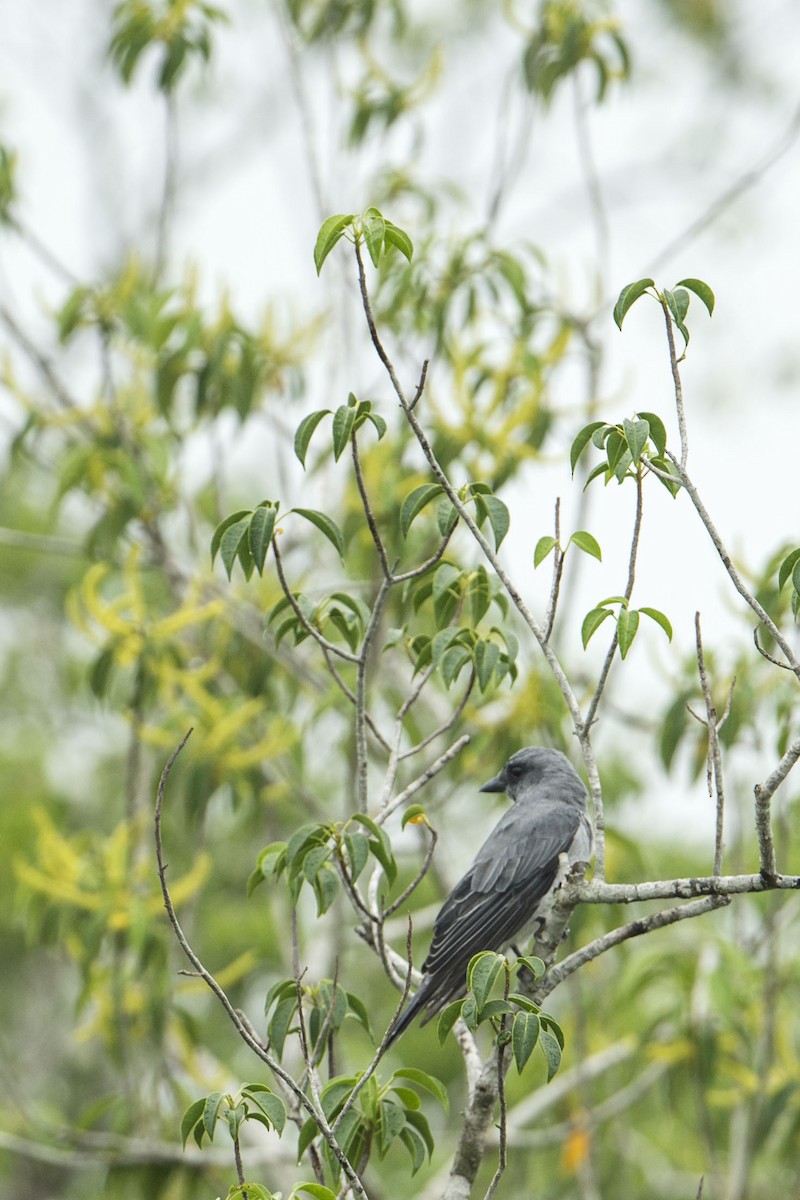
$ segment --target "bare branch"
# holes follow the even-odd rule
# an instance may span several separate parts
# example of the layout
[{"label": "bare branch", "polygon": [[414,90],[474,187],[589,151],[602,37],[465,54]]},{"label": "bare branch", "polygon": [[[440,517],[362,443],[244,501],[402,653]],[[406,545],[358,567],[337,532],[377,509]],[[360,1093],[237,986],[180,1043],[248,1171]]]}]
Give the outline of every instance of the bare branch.
[{"label": "bare branch", "polygon": [[775,769],[764,783],[755,785],[755,819],[759,850],[761,873],[765,880],[776,880],[780,878],[777,874],[776,857],[771,825],[771,798],[800,757],[800,739],[796,739],[785,753]]},{"label": "bare branch", "polygon": [[630,922],[611,931],[569,955],[558,964],[550,968],[535,990],[536,1000],[538,1004],[576,970],[624,941],[647,933],[682,920],[693,918],[731,902],[729,896],[711,895],[689,903],[673,907]]},{"label": "bare branch", "polygon": [[722,871],[723,846],[724,806],[725,798],[720,747],[718,733],[721,724],[714,706],[704,658],[699,612],[695,612],[696,650],[699,676],[706,707],[706,724],[708,735],[707,768],[707,785],[710,798],[716,793],[715,846],[713,871],[714,875],[720,875]]},{"label": "bare branch", "polygon": [[545,615],[544,630],[543,634],[545,641],[549,641],[552,633],[555,617],[564,565],[565,556],[560,546],[560,498],[557,498],[555,503],[554,534],[556,541],[551,589]]},{"label": "bare branch", "polygon": [[665,319],[671,369],[672,373],[681,450],[680,467],[682,472],[685,472],[688,455],[688,437],[687,432],[685,410],[680,373],[674,338],[672,315],[666,302],[662,300],[661,304]]},{"label": "bare branch", "polygon": [[391,916],[413,893],[428,871],[438,838],[438,832],[425,821],[424,826],[429,830],[430,838],[424,859],[416,875],[399,896],[384,910],[383,915],[384,920]]},{"label": "bare branch", "polygon": [[[357,702],[356,695],[343,679],[332,660],[330,653],[323,646],[322,650],[328,671],[336,684],[349,701],[355,706]],[[391,746],[368,711],[365,711],[365,718],[366,725],[377,741],[387,753],[391,753]]]},{"label": "bare branch", "polygon": [[594,879],[577,884],[573,889],[574,902],[598,904],[615,904],[667,899],[688,899],[699,896],[729,896],[775,890],[800,890],[800,876],[777,874],[767,876],[758,873],[750,874],[674,878],[669,880],[632,883],[607,884]]}]

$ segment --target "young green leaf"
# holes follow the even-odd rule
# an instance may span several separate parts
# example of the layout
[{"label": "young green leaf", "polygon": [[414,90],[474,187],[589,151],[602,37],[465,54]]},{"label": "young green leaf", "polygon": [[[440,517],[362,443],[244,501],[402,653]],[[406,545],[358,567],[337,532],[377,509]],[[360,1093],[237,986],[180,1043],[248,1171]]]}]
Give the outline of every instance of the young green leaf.
[{"label": "young green leaf", "polygon": [[626,418],[623,422],[623,431],[632,462],[637,465],[649,437],[649,423],[645,420],[636,420],[632,421]]},{"label": "young green leaf", "polygon": [[325,416],[330,414],[331,409],[322,409],[309,414],[299,425],[294,438],[294,451],[301,464],[305,467],[305,461],[311,438],[320,422]]},{"label": "young green leaf", "polygon": [[650,607],[643,606],[639,610],[639,612],[648,616],[663,629],[669,641],[672,641],[673,630],[670,622],[666,615],[660,611]]},{"label": "young green leaf", "polygon": [[213,1092],[206,1097],[202,1116],[202,1120],[205,1131],[211,1141],[213,1140],[216,1123],[221,1106],[226,1100],[225,1095],[221,1092]]},{"label": "young green leaf", "polygon": [[503,501],[491,494],[478,493],[474,495],[478,525],[482,524],[483,519],[487,515],[494,537],[495,549],[498,550],[507,533],[510,526],[510,517],[508,508]]},{"label": "young green leaf", "polygon": [[715,298],[714,293],[707,283],[701,280],[694,278],[686,278],[679,281],[676,287],[681,287],[686,288],[692,292],[700,299],[707,309],[710,317],[712,315],[715,305]]},{"label": "young green leaf", "polygon": [[486,951],[477,955],[470,961],[467,971],[467,984],[474,997],[479,1011],[482,1009],[500,972],[504,969],[505,961],[504,957],[496,952]]},{"label": "young green leaf", "polygon": [[602,561],[602,551],[596,539],[588,531],[579,530],[571,535],[569,541],[577,546],[581,551]]},{"label": "young green leaf", "polygon": [[385,220],[385,242],[393,246],[397,249],[410,261],[413,254],[413,244],[408,234],[390,221]]},{"label": "young green leaf", "polygon": [[354,218],[353,214],[337,214],[326,219],[319,230],[314,249],[314,261],[318,277],[325,260],[330,252],[343,235],[348,227],[352,225]]},{"label": "young green leaf", "polygon": [[562,1055],[562,1049],[557,1039],[548,1029],[542,1028],[539,1037],[539,1043],[544,1055],[547,1066],[547,1082],[549,1083],[555,1075],[560,1067]]},{"label": "young green leaf", "polygon": [[373,265],[377,268],[383,250],[386,225],[383,216],[377,208],[371,207],[364,212],[361,223],[361,230]]},{"label": "young green leaf", "polygon": [[356,414],[356,409],[353,404],[340,405],[334,414],[333,423],[333,445],[334,457],[337,462],[348,445]]},{"label": "young green leaf", "polygon": [[537,568],[547,556],[558,544],[558,540],[552,536],[546,535],[539,538],[535,546],[533,560],[534,568]]},{"label": "young green leaf", "polygon": [[201,1136],[205,1131],[202,1123],[202,1119],[206,1102],[206,1098],[202,1097],[191,1104],[184,1113],[181,1122],[181,1139],[184,1149],[189,1136],[195,1131],[196,1127],[200,1124]]},{"label": "young green leaf", "polygon": [[630,308],[648,288],[654,287],[654,281],[649,278],[644,278],[626,285],[621,291],[613,311],[613,317],[617,327],[621,330],[623,321]]},{"label": "young green leaf", "polygon": [[286,1116],[286,1109],[280,1098],[272,1092],[267,1085],[257,1082],[244,1085],[241,1091],[242,1095],[247,1097],[263,1114],[271,1127],[281,1134],[285,1126]]},{"label": "young green leaf", "polygon": [[610,610],[602,607],[596,607],[588,612],[584,618],[581,628],[581,636],[583,647],[585,650],[589,641],[593,635],[606,618],[611,615]]},{"label": "young green leaf", "polygon": [[217,526],[212,537],[211,546],[211,561],[213,565],[223,537],[227,530],[251,515],[251,510],[239,510],[226,518]]},{"label": "young green leaf", "polygon": [[344,541],[343,536],[336,523],[326,514],[310,509],[296,508],[291,511],[296,513],[316,526],[326,537],[336,549],[340,556],[344,558]]},{"label": "young green leaf", "polygon": [[259,575],[263,573],[266,554],[272,539],[277,513],[277,505],[267,502],[256,508],[250,521],[248,533],[250,552]]},{"label": "young green leaf", "polygon": [[419,513],[435,498],[443,493],[443,485],[436,483],[428,483],[415,488],[403,501],[400,514],[400,523],[403,536],[407,537],[411,525]]},{"label": "young green leaf", "polygon": [[592,440],[596,432],[601,429],[607,428],[607,423],[600,421],[596,421],[585,425],[578,433],[573,441],[570,452],[570,462],[572,474],[574,475],[577,464],[584,450]]},{"label": "young green leaf", "polygon": [[656,413],[642,411],[637,413],[637,417],[647,422],[649,429],[649,436],[661,457],[665,454],[667,439],[666,429],[664,423]]},{"label": "young green leaf", "polygon": [[425,812],[423,806],[419,804],[413,804],[404,811],[401,821],[401,828],[404,829],[408,823],[417,824],[427,824],[427,820],[425,817]]},{"label": "young green leaf", "polygon": [[393,1073],[392,1080],[399,1079],[407,1080],[431,1094],[438,1100],[444,1111],[448,1111],[449,1100],[447,1091],[443,1083],[436,1077],[418,1068],[408,1067],[403,1067],[398,1069]]},{"label": "young green leaf", "polygon": [[779,590],[782,590],[786,582],[793,574],[796,565],[800,560],[800,547],[791,552],[782,562],[780,566],[778,579],[779,585]]},{"label": "young green leaf", "polygon": [[[302,1192],[310,1196],[315,1200],[336,1200],[336,1193],[329,1188],[321,1184],[314,1182],[300,1183],[295,1186],[292,1192],[291,1200]],[[248,1196],[251,1185],[248,1184]],[[298,1152],[298,1159],[301,1155]]]},{"label": "young green leaf", "polygon": [[540,1024],[539,1017],[535,1014],[523,1011],[516,1014],[513,1021],[512,1032],[512,1047],[517,1070],[521,1073],[529,1058],[538,1040],[540,1032]]},{"label": "young green leaf", "polygon": [[625,658],[634,640],[639,624],[639,612],[634,609],[622,607],[619,612],[617,619],[617,625],[618,641],[621,657]]},{"label": "young green leaf", "polygon": [[464,1002],[462,998],[452,1002],[443,1009],[439,1017],[437,1024],[437,1034],[440,1044],[443,1044],[456,1021],[460,1018],[462,1006]]},{"label": "young green leaf", "polygon": [[228,578],[230,579],[234,563],[238,554],[246,577],[250,577],[246,567],[250,557],[247,539],[250,520],[250,514],[226,529],[222,536],[219,546],[221,558],[225,567]]}]

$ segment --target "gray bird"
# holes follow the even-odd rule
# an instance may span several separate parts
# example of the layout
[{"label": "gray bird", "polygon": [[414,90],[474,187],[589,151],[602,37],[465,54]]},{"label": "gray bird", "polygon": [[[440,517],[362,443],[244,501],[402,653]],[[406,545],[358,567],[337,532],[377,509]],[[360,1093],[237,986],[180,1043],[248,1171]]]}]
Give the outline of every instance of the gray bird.
[{"label": "gray bird", "polygon": [[559,855],[567,853],[570,863],[590,861],[593,835],[587,813],[587,793],[582,781],[565,755],[551,748],[532,747],[513,754],[500,773],[480,788],[480,792],[506,793],[515,803],[501,818],[477,854],[473,864],[451,892],[435,919],[431,947],[422,967],[423,977],[419,988],[394,1025],[386,1045],[390,1045],[423,1010],[427,1020],[466,990],[466,969],[471,957],[484,950],[500,951],[530,930],[549,908],[550,892],[559,884]]}]

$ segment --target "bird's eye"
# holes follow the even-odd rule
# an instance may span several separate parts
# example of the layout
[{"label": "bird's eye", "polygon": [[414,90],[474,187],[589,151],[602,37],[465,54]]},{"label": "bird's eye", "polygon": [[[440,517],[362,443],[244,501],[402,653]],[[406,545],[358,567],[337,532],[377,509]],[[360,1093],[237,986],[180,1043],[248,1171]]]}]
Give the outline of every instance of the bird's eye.
[{"label": "bird's eye", "polygon": [[510,763],[508,769],[509,773],[512,777],[516,778],[520,776],[522,772],[522,764],[518,763]]}]

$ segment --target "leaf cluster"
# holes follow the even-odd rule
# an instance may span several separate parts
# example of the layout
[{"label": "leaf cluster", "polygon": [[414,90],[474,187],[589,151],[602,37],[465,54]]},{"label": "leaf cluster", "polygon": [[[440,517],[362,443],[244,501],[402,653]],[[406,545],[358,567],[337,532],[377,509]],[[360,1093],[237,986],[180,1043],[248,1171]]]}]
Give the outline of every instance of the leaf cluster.
[{"label": "leaf cluster", "polygon": [[[522,955],[512,965],[503,955],[487,950],[471,958],[467,971],[467,995],[449,1004],[440,1014],[437,1027],[439,1039],[442,1044],[460,1017],[472,1032],[485,1023],[493,1028],[499,1048],[510,1044],[518,1072],[522,1072],[537,1044],[545,1060],[548,1083],[559,1070],[564,1042],[563,1032],[557,1022],[520,990],[510,990],[512,976],[516,975],[524,980],[539,980],[545,972],[545,964],[541,959]],[[498,984],[502,986],[502,995],[498,995]]]}]

